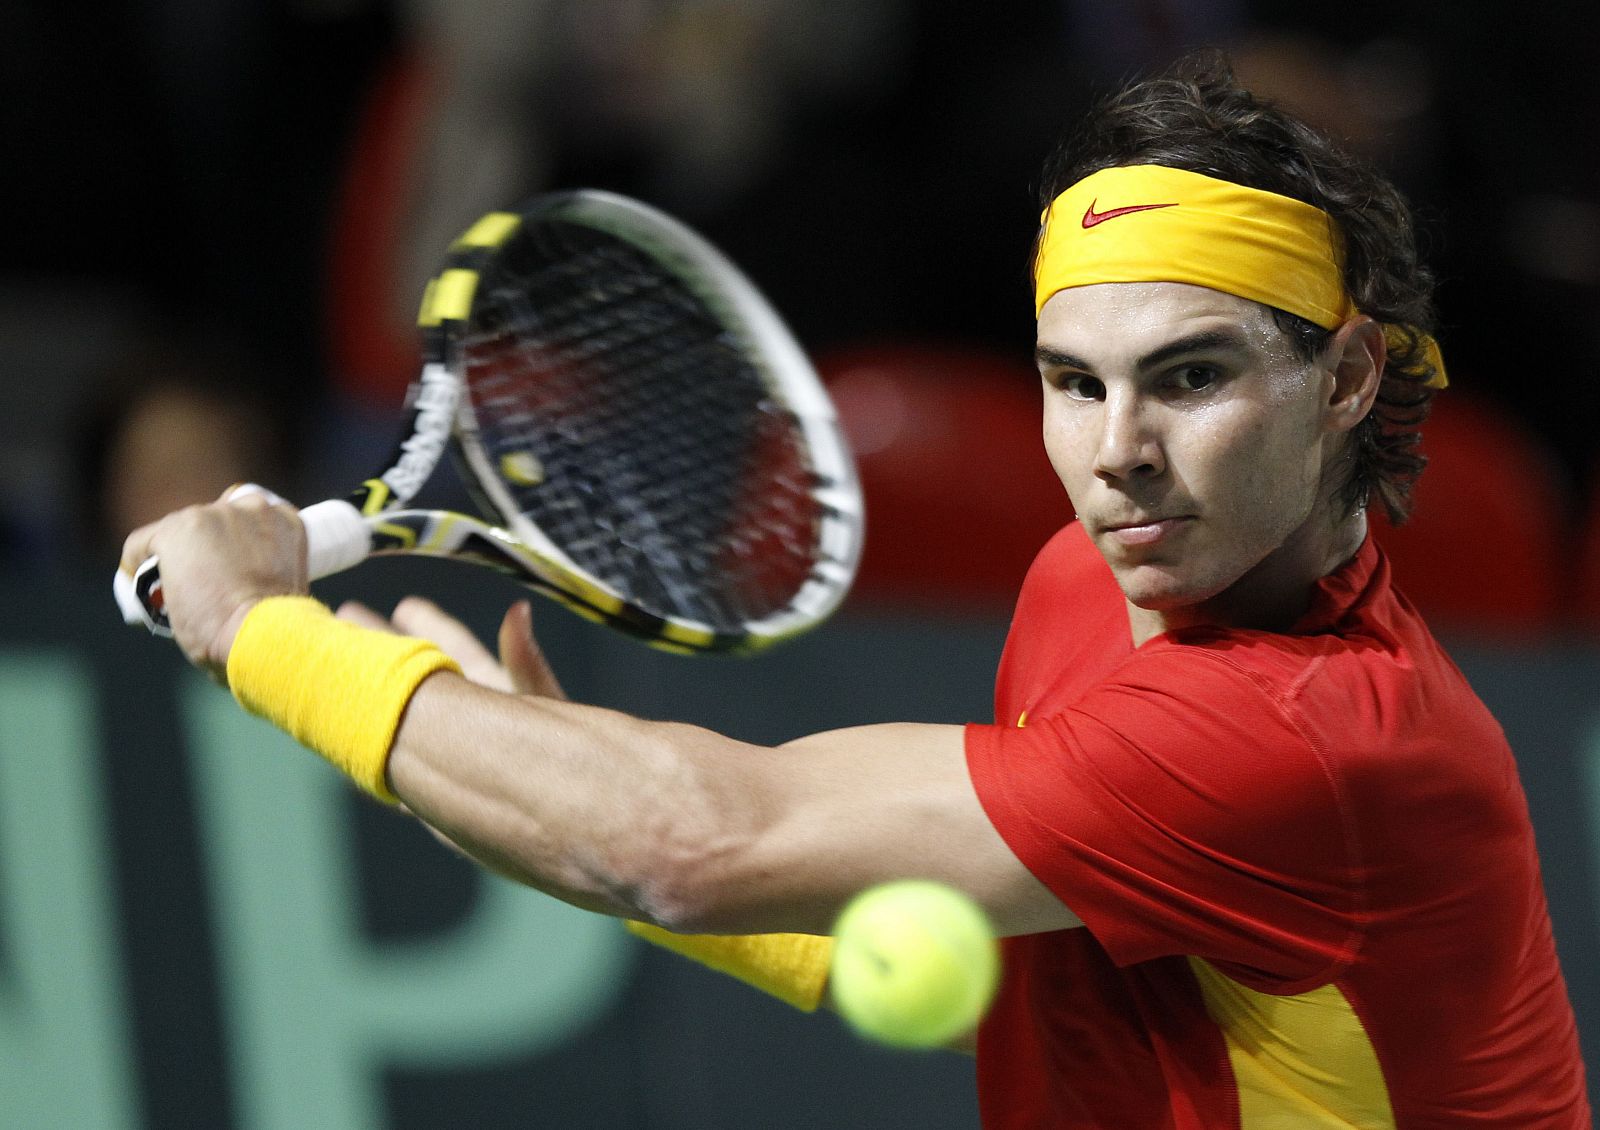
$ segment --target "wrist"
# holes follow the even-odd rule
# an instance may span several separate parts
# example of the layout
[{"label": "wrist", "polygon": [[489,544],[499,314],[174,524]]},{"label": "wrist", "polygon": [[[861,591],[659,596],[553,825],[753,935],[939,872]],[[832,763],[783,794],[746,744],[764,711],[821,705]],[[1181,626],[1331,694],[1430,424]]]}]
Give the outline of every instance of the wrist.
[{"label": "wrist", "polygon": [[359,627],[337,619],[327,607],[310,597],[283,596],[258,600],[243,614],[227,656],[227,682],[236,699],[250,712],[267,719],[328,760],[369,793],[392,804],[396,799],[387,781],[387,761],[399,724],[413,693],[426,677],[440,670],[460,671],[456,663],[427,640]]},{"label": "wrist", "polygon": [[226,672],[231,654],[241,628],[249,614],[261,603],[262,597],[252,597],[241,601],[230,615],[222,622],[208,648],[207,653],[208,664],[219,672]]}]

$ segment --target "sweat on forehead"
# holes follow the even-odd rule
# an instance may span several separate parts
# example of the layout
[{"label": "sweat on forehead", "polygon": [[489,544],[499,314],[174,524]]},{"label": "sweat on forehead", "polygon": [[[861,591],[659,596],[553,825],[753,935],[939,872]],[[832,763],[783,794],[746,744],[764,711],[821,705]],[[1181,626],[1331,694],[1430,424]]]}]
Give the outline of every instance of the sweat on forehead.
[{"label": "sweat on forehead", "polygon": [[1265,362],[1280,356],[1289,360],[1298,356],[1269,308],[1260,303],[1189,284],[1161,283],[1095,284],[1058,291],[1040,312],[1035,358],[1041,368],[1076,369],[1095,373],[1105,366],[1127,365],[1140,370],[1201,353],[1241,355],[1250,354]]}]

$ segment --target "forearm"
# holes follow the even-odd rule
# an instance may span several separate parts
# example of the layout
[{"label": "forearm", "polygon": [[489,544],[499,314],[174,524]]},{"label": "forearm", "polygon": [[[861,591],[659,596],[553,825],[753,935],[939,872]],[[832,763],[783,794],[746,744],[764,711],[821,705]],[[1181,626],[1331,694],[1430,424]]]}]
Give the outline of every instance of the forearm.
[{"label": "forearm", "polygon": [[436,648],[426,642],[337,620],[313,600],[263,601],[244,621],[227,659],[230,685],[245,707],[275,722],[382,799],[401,799],[417,816],[487,866],[585,908],[654,922],[681,933],[827,932],[846,899],[873,883],[911,874],[941,880],[978,895],[1001,930],[1024,932],[1075,925],[1076,919],[1016,861],[981,809],[967,773],[960,727],[895,724],[813,735],[780,749],[752,746],[692,726],[644,721],[608,710],[568,703],[530,684],[521,696],[473,684]]},{"label": "forearm", "polygon": [[661,923],[676,929],[694,926],[693,877],[714,868],[718,855],[734,855],[757,831],[755,815],[729,795],[738,785],[732,766],[749,747],[693,727],[644,721],[602,708],[497,693],[443,672],[424,681],[410,701],[389,755],[387,780],[407,808],[488,867],[584,908]]}]

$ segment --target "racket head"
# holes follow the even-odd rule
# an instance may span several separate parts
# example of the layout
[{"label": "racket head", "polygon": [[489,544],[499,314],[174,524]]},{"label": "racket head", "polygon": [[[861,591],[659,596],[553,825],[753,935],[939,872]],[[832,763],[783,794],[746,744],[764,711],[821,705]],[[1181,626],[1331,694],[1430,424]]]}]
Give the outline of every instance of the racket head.
[{"label": "racket head", "polygon": [[799,344],[756,287],[707,241],[670,216],[618,194],[583,190],[539,197],[519,210],[487,215],[460,239],[426,295],[421,318],[428,363],[447,368],[460,384],[454,440],[465,478],[480,501],[539,562],[535,584],[582,613],[674,651],[752,651],[802,632],[825,620],[845,597],[857,568],[864,525],[859,481],[833,406]]}]

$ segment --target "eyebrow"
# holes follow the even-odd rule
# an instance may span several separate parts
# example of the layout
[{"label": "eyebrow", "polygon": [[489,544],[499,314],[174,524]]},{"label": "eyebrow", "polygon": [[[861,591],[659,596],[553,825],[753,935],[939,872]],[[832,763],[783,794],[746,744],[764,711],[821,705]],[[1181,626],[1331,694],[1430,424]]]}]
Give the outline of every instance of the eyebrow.
[{"label": "eyebrow", "polygon": [[[1193,353],[1222,349],[1239,351],[1247,349],[1249,344],[1241,332],[1230,329],[1201,331],[1178,339],[1156,349],[1140,358],[1135,365],[1137,369],[1144,370],[1158,366],[1179,357]],[[1041,367],[1080,369],[1087,372],[1094,372],[1094,365],[1071,354],[1047,345],[1039,345],[1035,351],[1035,362]]]}]

